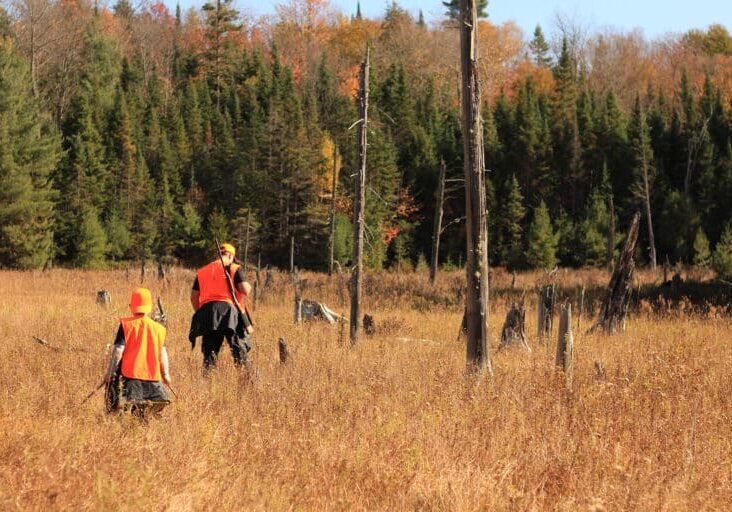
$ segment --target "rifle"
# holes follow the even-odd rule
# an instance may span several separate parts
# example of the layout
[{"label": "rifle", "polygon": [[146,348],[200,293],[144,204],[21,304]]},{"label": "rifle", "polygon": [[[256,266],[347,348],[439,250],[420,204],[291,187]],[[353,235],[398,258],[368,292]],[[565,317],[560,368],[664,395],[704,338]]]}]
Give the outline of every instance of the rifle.
[{"label": "rifle", "polygon": [[91,392],[87,395],[83,401],[79,404],[80,406],[85,404],[99,389],[105,385],[105,381],[103,379],[100,384]]},{"label": "rifle", "polygon": [[237,300],[233,281],[224,263],[223,256],[220,247],[221,247],[217,238],[215,238],[215,241],[219,258],[223,268],[231,298],[237,310],[244,327],[245,334],[251,331],[253,324],[246,308],[241,306]]}]

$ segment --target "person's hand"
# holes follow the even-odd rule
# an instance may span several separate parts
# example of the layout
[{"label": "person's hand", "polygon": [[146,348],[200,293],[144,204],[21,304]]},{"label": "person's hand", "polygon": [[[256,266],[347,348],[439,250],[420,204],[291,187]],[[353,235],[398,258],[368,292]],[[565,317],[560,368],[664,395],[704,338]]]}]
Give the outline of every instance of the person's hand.
[{"label": "person's hand", "polygon": [[249,335],[253,334],[254,330],[252,325],[248,325],[250,326],[247,326],[246,331]]},{"label": "person's hand", "polygon": [[172,384],[172,380],[169,374],[168,375],[167,373],[162,375],[163,382],[168,385]]}]

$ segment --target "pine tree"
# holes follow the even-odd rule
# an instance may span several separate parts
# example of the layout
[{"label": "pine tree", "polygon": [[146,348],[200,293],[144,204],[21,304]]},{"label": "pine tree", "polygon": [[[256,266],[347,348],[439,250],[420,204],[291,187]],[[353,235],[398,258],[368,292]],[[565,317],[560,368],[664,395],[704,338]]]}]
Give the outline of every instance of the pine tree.
[{"label": "pine tree", "polygon": [[33,268],[42,266],[53,257],[53,237],[54,195],[50,181],[51,173],[60,156],[59,139],[52,129],[48,118],[42,114],[32,95],[27,69],[18,57],[13,54],[11,40],[0,38],[0,134],[0,267]]},{"label": "pine tree", "polygon": [[556,265],[557,238],[553,230],[548,210],[544,202],[542,200],[539,205],[534,211],[534,217],[531,223],[527,237],[526,256],[526,262],[530,268],[537,268],[550,269]]}]

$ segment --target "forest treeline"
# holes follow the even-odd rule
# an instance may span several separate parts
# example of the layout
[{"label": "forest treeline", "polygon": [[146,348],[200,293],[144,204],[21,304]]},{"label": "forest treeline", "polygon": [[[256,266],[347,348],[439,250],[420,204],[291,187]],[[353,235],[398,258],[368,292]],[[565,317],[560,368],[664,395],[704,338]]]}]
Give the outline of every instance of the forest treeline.
[{"label": "forest treeline", "polygon": [[[351,261],[353,175],[356,161],[356,97],[359,65],[368,43],[372,49],[367,171],[366,262],[373,269],[420,264],[430,257],[436,191],[441,161],[446,162],[447,184],[440,262],[453,266],[464,259],[462,144],[459,117],[459,42],[452,9],[429,25],[392,2],[378,19],[363,18],[356,3],[353,13],[340,14],[325,0],[282,0],[275,15],[258,19],[235,9],[230,0],[217,0],[197,10],[171,12],[161,3],[119,1],[107,6],[86,0],[2,0],[0,11],[0,267],[33,269],[50,263],[94,269],[142,258],[196,265],[210,254],[214,236],[248,246],[249,260],[287,266],[293,241],[297,266],[316,269],[327,267],[333,190],[336,183],[334,255],[345,268]],[[714,25],[649,41],[639,32],[591,31],[559,16],[553,28],[524,35],[513,23],[496,26],[484,17],[479,26],[491,264],[518,268],[606,265],[622,242],[622,234],[636,210],[645,217],[637,255],[642,262],[665,261],[713,265],[725,276],[732,274],[732,40],[725,26]]]}]

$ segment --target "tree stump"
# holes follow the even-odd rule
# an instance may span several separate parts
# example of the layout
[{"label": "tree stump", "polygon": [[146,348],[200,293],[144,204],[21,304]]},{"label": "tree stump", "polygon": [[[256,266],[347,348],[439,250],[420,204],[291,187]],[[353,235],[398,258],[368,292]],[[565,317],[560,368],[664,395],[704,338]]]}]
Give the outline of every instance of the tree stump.
[{"label": "tree stump", "polygon": [[288,360],[289,356],[289,350],[284,339],[280,337],[278,341],[279,355],[279,359],[281,364],[286,364]]},{"label": "tree stump", "polygon": [[525,309],[523,305],[513,304],[507,315],[503,326],[498,351],[515,346],[531,351],[526,339],[525,332]]},{"label": "tree stump", "polygon": [[565,378],[565,382],[567,389],[571,389],[573,365],[573,336],[571,328],[571,304],[566,304],[561,307],[556,356],[556,365],[563,370]]},{"label": "tree stump", "polygon": [[638,237],[640,213],[636,211],[625,244],[616,264],[608,287],[607,293],[600,310],[600,314],[596,322],[590,330],[590,332],[600,329],[608,333],[624,330],[632,289],[632,283],[635,266],[633,255]]},{"label": "tree stump", "polygon": [[363,322],[363,328],[366,335],[370,336],[374,335],[376,330],[375,323],[373,316],[364,313]]},{"label": "tree stump", "polygon": [[111,307],[111,294],[107,290],[101,289],[97,290],[96,299],[96,303],[101,306],[106,307]]},{"label": "tree stump", "polygon": [[538,308],[538,320],[537,324],[538,334],[538,339],[542,340],[552,335],[551,334],[553,325],[553,316],[556,293],[556,285],[552,283],[544,286],[539,289]]}]

